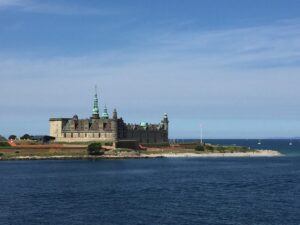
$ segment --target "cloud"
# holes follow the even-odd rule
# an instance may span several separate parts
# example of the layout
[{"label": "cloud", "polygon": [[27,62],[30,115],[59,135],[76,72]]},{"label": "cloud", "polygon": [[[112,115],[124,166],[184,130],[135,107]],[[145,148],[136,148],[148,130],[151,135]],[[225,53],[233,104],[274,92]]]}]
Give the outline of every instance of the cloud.
[{"label": "cloud", "polygon": [[163,52],[173,58],[176,56],[181,59],[187,56],[196,63],[200,63],[204,65],[215,66],[231,66],[235,67],[242,66],[248,66],[248,68],[259,68],[263,65],[267,67],[271,67],[280,65],[295,66],[299,66],[300,46],[300,26],[299,19],[287,21],[280,21],[270,25],[240,28],[236,28],[224,30],[206,31],[192,31],[182,32],[175,31],[161,32],[164,34],[156,37],[152,43],[146,43],[150,45],[155,45],[159,48],[160,54]]},{"label": "cloud", "polygon": [[85,7],[81,5],[61,3],[56,3],[49,1],[50,2],[45,1],[31,0],[0,0],[0,10],[9,9],[14,9],[22,12],[35,13],[48,14],[71,15],[107,15],[114,14],[117,12],[110,10],[106,9],[102,9],[87,7]]},{"label": "cloud", "polygon": [[[112,46],[108,50],[100,52],[96,50],[93,52],[87,52],[79,56],[54,56],[48,58],[41,53],[37,53],[37,58],[34,53],[30,56],[20,54],[14,57],[9,57],[5,53],[0,54],[0,72],[21,78],[33,78],[37,79],[45,77],[62,76],[71,78],[81,77],[82,74],[86,74],[90,77],[95,77],[104,74],[108,75],[117,74],[117,77],[124,73],[120,71],[130,71],[130,74],[136,72],[140,74],[145,74],[161,72],[168,76],[182,73],[189,74],[193,74],[204,70],[209,74],[213,73],[208,71],[241,72],[247,75],[249,70],[258,70],[262,71],[275,69],[279,71],[287,69],[299,69],[300,65],[299,61],[300,53],[300,24],[299,20],[293,20],[289,21],[279,22],[270,25],[222,30],[208,31],[191,31],[189,32],[173,30],[165,32],[158,30],[156,32],[135,35],[131,37],[132,43],[122,48],[115,48]],[[50,69],[55,68],[54,75]]]},{"label": "cloud", "polygon": [[[300,107],[295,100],[300,98],[298,90],[300,66],[298,61],[300,49],[300,24],[298,19],[262,26],[209,31],[156,30],[142,35],[138,33],[132,37],[134,44],[121,49],[112,49],[102,52],[90,52],[79,56],[33,57],[0,55],[0,88],[1,96],[0,103],[3,107],[0,112],[1,117],[8,115],[14,120],[17,116],[21,122],[25,116],[28,121],[36,116],[40,117],[41,126],[47,127],[46,121],[51,116],[69,116],[77,112],[81,117],[88,117],[90,113],[93,85],[97,83],[101,90],[100,99],[101,106],[105,103],[111,108],[117,107],[121,115],[128,121],[142,121],[146,119],[155,123],[165,111],[169,113],[173,122],[171,130],[179,136],[187,121],[192,125],[200,121],[215,124],[206,130],[213,136],[223,136],[217,131],[226,133],[228,128],[230,134],[238,136],[242,129],[246,137],[248,130],[239,123],[258,124],[263,128],[263,121],[294,121],[299,120]],[[253,136],[258,133],[255,126],[251,126]],[[234,120],[236,130],[229,130]],[[274,131],[271,135],[278,135],[281,131]],[[218,127],[216,123],[222,124],[222,129]],[[261,121],[256,123],[251,121]]]}]

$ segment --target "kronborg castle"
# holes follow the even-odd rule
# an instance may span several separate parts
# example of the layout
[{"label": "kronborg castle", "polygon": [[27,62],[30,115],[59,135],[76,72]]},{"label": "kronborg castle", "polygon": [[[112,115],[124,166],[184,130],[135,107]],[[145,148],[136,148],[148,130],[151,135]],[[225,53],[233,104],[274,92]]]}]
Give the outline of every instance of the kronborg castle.
[{"label": "kronborg castle", "polygon": [[141,123],[139,124],[126,124],[121,117],[118,117],[116,109],[113,112],[112,117],[109,116],[106,105],[101,116],[99,114],[98,100],[97,93],[95,93],[94,100],[93,112],[91,117],[86,119],[79,119],[77,115],[75,115],[71,118],[50,118],[50,136],[55,137],[55,142],[88,142],[92,141],[111,142],[116,143],[120,141],[135,141],[139,143],[168,143],[168,123],[169,123],[167,114],[166,113],[160,123],[156,124]]}]

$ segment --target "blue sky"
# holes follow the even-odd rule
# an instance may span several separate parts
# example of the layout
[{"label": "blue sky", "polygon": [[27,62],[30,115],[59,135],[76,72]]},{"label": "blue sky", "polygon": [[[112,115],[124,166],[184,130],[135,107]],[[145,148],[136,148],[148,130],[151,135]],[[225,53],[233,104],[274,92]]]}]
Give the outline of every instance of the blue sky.
[{"label": "blue sky", "polygon": [[199,138],[200,130],[199,124],[203,124],[204,136],[208,138],[252,138],[300,136],[300,105],[297,101],[300,97],[299,87],[300,81],[300,1],[292,0],[210,0],[164,1],[126,0],[112,1],[0,0],[0,134],[48,134],[48,117],[69,117],[76,113],[81,117],[87,117],[91,115],[94,85],[97,84],[100,90],[100,108],[107,104],[110,112],[116,107],[120,115],[128,122],[138,122],[142,121],[157,122],[162,118],[164,112],[168,112],[170,120],[170,138]]}]

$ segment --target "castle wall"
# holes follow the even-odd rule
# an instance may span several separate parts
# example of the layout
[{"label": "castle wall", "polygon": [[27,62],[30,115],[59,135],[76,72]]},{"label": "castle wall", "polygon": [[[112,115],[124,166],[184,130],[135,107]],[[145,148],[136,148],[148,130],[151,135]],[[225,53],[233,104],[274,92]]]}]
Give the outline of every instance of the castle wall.
[{"label": "castle wall", "polygon": [[57,138],[58,138],[62,136],[62,121],[50,121],[50,136]]},{"label": "castle wall", "polygon": [[79,132],[76,131],[72,132],[62,132],[62,135],[58,137],[56,137],[55,141],[58,142],[97,142],[97,141],[101,142],[105,142],[105,141],[109,142],[113,142],[114,140],[114,136],[113,132]]},{"label": "castle wall", "polygon": [[124,139],[131,140],[135,140],[139,142],[140,143],[164,143],[168,142],[168,139],[167,132],[163,130],[153,130],[155,131],[147,130],[127,130],[126,135],[124,138]]}]

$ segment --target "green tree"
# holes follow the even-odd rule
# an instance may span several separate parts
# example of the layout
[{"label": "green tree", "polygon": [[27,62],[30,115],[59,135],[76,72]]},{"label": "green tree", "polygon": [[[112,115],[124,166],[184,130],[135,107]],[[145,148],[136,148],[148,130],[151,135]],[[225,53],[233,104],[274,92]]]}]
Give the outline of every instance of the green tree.
[{"label": "green tree", "polygon": [[103,155],[104,153],[104,149],[103,151],[101,143],[92,143],[88,145],[87,151],[89,155]]},{"label": "green tree", "polygon": [[8,139],[10,140],[14,140],[18,137],[15,135],[10,135]]},{"label": "green tree", "polygon": [[31,138],[32,137],[28,134],[25,134],[19,138],[22,140],[30,140]]}]

